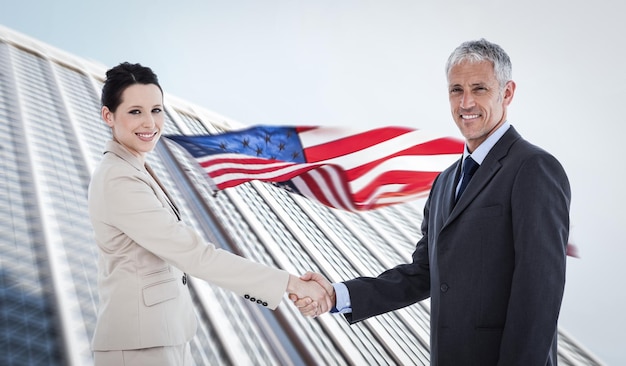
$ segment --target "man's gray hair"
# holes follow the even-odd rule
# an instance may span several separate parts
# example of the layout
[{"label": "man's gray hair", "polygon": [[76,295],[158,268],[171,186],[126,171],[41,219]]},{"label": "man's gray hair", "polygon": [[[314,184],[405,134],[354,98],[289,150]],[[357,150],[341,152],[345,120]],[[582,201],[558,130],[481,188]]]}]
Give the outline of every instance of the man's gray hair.
[{"label": "man's gray hair", "polygon": [[455,49],[449,57],[446,66],[446,77],[448,77],[451,68],[465,61],[472,62],[490,61],[493,64],[495,76],[499,83],[501,89],[503,89],[508,81],[512,80],[512,65],[509,57],[505,51],[498,45],[490,42],[484,39],[469,41],[463,43]]}]

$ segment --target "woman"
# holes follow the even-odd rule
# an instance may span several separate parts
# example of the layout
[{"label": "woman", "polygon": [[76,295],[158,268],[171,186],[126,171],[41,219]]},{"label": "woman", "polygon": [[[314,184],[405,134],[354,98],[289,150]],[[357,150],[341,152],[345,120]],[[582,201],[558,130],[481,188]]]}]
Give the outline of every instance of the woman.
[{"label": "woman", "polygon": [[324,290],[314,282],[305,282],[285,271],[265,266],[216,248],[210,244],[204,243],[199,235],[181,222],[177,207],[145,161],[146,154],[153,150],[161,135],[164,123],[163,104],[163,93],[156,76],[150,68],[137,64],[123,63],[107,71],[102,93],[101,117],[112,130],[112,140],[107,142],[101,163],[94,173],[89,188],[89,211],[99,252],[98,272],[99,312],[92,345],[96,365],[192,365],[188,342],[194,336],[197,325],[187,284],[187,274],[203,279],[264,306],[275,310],[286,292],[316,300],[325,311],[329,309]]}]

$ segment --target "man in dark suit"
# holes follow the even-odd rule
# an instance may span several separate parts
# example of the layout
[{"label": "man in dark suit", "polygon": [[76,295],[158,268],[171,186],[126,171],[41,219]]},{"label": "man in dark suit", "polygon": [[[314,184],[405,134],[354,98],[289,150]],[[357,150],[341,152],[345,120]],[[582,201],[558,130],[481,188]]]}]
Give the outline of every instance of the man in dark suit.
[{"label": "man in dark suit", "polygon": [[[552,155],[524,140],[507,120],[507,109],[513,98],[516,85],[511,79],[511,61],[500,46],[482,39],[463,43],[450,55],[446,67],[451,113],[466,142],[463,158],[441,173],[434,182],[424,209],[421,238],[416,245],[412,262],[387,270],[375,278],[362,277],[331,285],[321,274],[307,273],[304,279],[317,281],[325,286],[337,312],[344,313],[350,324],[431,298],[431,365],[471,365],[557,365],[557,324],[565,283],[566,251],[569,229],[570,186],[562,166]],[[318,315],[318,311],[303,298],[295,302],[304,315]],[[469,165],[477,167],[470,172]]]}]

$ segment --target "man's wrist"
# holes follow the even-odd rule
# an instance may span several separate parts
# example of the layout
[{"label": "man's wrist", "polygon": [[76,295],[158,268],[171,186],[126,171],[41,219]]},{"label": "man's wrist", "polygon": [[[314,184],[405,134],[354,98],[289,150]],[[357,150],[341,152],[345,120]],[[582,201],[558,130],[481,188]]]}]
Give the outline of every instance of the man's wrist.
[{"label": "man's wrist", "polygon": [[338,283],[333,283],[334,293],[334,300],[335,305],[331,312],[336,313],[348,313],[352,312],[351,303],[349,292],[347,287],[344,283],[340,282]]}]

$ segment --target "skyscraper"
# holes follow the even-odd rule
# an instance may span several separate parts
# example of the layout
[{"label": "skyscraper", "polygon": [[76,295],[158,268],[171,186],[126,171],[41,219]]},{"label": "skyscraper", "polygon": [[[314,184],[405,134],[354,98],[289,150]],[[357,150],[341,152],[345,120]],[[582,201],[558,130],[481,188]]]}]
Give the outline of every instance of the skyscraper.
[{"label": "skyscraper", "polygon": [[[96,288],[96,249],[87,213],[87,185],[110,133],[100,118],[99,94],[106,67],[69,54],[0,26],[0,365],[91,365],[89,343],[94,329],[98,299]],[[204,176],[175,144],[162,140],[148,160],[181,208],[185,221],[205,236],[206,240],[248,258],[296,273],[312,270],[321,272],[334,281],[362,275],[373,275],[409,259],[420,233],[421,212],[419,203],[399,205],[360,214],[332,210],[264,183],[252,182],[217,193],[212,192]],[[393,364],[420,365],[429,363],[429,305],[427,301],[350,326],[341,316],[325,315],[315,319],[303,318],[288,300],[271,312],[201,280],[190,279],[190,287],[201,326],[191,344],[196,365],[288,365],[292,364],[347,365]],[[166,134],[207,134],[244,126],[236,122],[165,93]],[[561,330],[559,360],[562,365],[592,365],[601,363]]]}]

